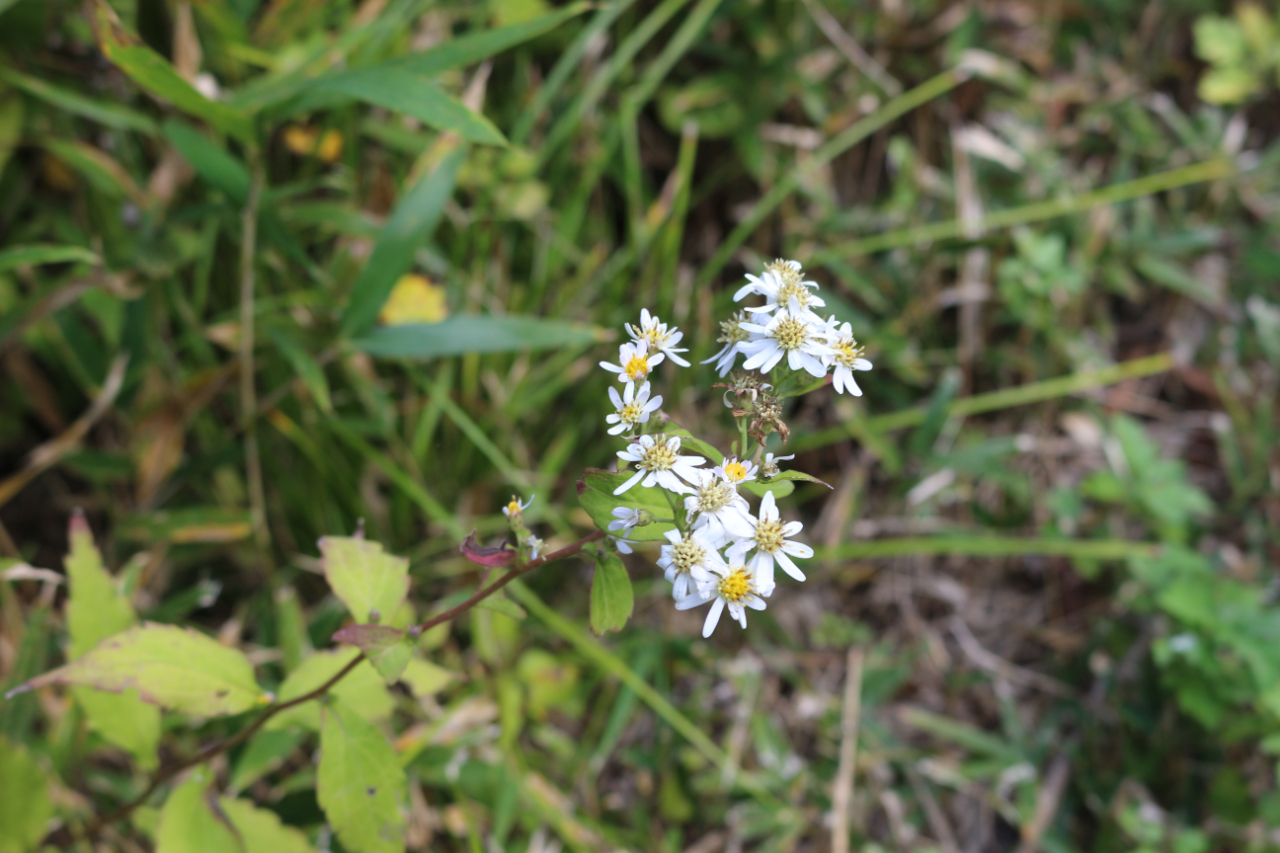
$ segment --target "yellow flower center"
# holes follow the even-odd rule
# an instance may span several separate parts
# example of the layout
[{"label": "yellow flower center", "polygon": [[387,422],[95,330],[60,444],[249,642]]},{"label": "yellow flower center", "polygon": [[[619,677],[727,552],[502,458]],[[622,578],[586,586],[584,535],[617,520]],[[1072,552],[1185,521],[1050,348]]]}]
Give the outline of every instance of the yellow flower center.
[{"label": "yellow flower center", "polygon": [[775,274],[781,280],[784,285],[791,284],[798,285],[802,279],[800,273],[785,261],[779,258],[766,266],[766,270]]},{"label": "yellow flower center", "polygon": [[650,370],[647,355],[633,355],[624,367],[624,372],[628,379],[633,380],[646,377]]},{"label": "yellow flower center", "polygon": [[762,520],[757,525],[754,537],[757,546],[762,553],[776,553],[784,544],[783,526],[780,521],[768,521]]},{"label": "yellow flower center", "polygon": [[672,562],[680,573],[689,573],[691,568],[702,563],[707,558],[706,549],[695,540],[691,538],[686,538],[672,546],[671,552]]},{"label": "yellow flower center", "polygon": [[711,479],[704,485],[700,486],[697,492],[700,512],[714,513],[725,507],[733,499],[734,493],[730,487],[722,481],[717,479]]},{"label": "yellow flower center", "polygon": [[862,357],[864,353],[864,348],[857,345],[855,340],[851,337],[845,337],[835,347],[835,353],[837,362],[846,367],[852,368],[855,360]]},{"label": "yellow flower center", "polygon": [[808,325],[795,319],[787,314],[775,328],[772,335],[782,349],[790,351],[802,348],[809,338],[810,334]]},{"label": "yellow flower center", "polygon": [[642,459],[637,463],[637,467],[649,471],[661,471],[670,470],[676,461],[677,454],[664,443],[660,444],[656,443],[643,452]]},{"label": "yellow flower center", "polygon": [[521,514],[521,508],[517,499],[513,496],[507,507],[509,515],[513,516],[517,516]]},{"label": "yellow flower center", "polygon": [[645,337],[648,341],[652,349],[660,349],[670,335],[662,330],[661,328],[655,325],[649,328],[645,333]]},{"label": "yellow flower center", "polygon": [[625,404],[622,409],[618,410],[621,421],[628,424],[634,424],[638,422],[643,414],[641,405],[636,400],[631,403]]},{"label": "yellow flower center", "polygon": [[739,483],[743,481],[747,475],[747,471],[744,465],[737,461],[726,464],[723,469],[728,479],[735,483]]},{"label": "yellow flower center", "polygon": [[750,337],[749,333],[742,329],[739,324],[746,319],[744,312],[738,312],[729,320],[720,322],[721,332],[718,342],[732,344],[739,343],[745,341]]},{"label": "yellow flower center", "polygon": [[736,566],[731,569],[730,573],[719,581],[717,588],[718,595],[728,603],[739,603],[754,592],[752,574],[743,566]]},{"label": "yellow flower center", "polygon": [[792,297],[796,299],[801,307],[806,307],[810,304],[812,297],[810,290],[797,281],[785,281],[779,289],[777,300],[779,305],[788,306]]}]

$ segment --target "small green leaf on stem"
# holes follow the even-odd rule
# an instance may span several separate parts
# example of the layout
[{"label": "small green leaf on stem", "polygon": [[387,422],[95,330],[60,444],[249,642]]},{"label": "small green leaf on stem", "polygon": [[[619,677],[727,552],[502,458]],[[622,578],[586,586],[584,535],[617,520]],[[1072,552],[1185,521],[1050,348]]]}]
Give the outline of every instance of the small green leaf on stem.
[{"label": "small green leaf on stem", "polygon": [[398,610],[406,597],[409,585],[408,559],[384,553],[380,543],[352,537],[324,537],[320,541],[323,569],[331,588],[359,623],[375,623],[388,618]]},{"label": "small green leaf on stem", "polygon": [[[616,520],[612,515],[612,510],[619,507],[644,510],[659,518],[669,518],[672,514],[663,489],[634,486],[621,495],[614,496],[613,491],[631,477],[629,472],[615,473],[596,468],[587,468],[577,484],[578,501],[601,530],[607,530],[608,524]],[[674,525],[669,522],[656,521],[650,524],[633,528],[627,535],[628,541],[665,541],[664,533],[674,529]]]},{"label": "small green leaf on stem", "polygon": [[373,624],[360,624],[346,627],[333,634],[334,642],[353,645],[361,649],[365,656],[388,683],[397,682],[411,658],[413,646],[407,639],[405,631],[388,626]]},{"label": "small green leaf on stem", "polygon": [[593,580],[590,601],[590,623],[593,633],[600,636],[607,631],[621,631],[633,612],[634,598],[631,580],[621,560],[616,553],[604,552],[597,559],[597,565]]}]

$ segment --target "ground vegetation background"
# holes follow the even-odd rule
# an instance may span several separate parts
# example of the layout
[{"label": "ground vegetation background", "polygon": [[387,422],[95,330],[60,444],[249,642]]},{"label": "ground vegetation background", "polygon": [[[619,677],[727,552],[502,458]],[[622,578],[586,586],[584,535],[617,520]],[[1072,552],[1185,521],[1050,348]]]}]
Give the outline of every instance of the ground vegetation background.
[{"label": "ground vegetation background", "polygon": [[[512,494],[537,496],[524,518],[554,549],[593,529],[574,492],[582,469],[614,458],[602,415],[616,330],[646,307],[683,329],[691,358],[709,358],[742,275],[777,257],[799,259],[875,362],[860,399],[810,394],[787,417],[796,467],[833,485],[801,484],[788,506],[817,550],[807,581],[750,623],[700,639],[700,613],[676,613],[649,552],[628,557],[636,610],[624,630],[597,639],[587,628],[592,563],[573,559],[534,572],[496,603],[423,635],[424,664],[390,687],[372,675],[345,699],[392,740],[406,782],[398,841],[354,843],[331,834],[317,794],[317,714],[294,713],[172,781],[120,820],[99,820],[146,790],[153,774],[244,728],[251,716],[131,715],[52,685],[0,702],[0,851],[50,848],[116,850],[290,849],[774,851],[1206,851],[1280,849],[1280,611],[1276,607],[1280,512],[1280,18],[1264,4],[1174,0],[879,0],[625,0],[558,6],[539,0],[111,0],[0,0],[0,683],[11,688],[86,651],[68,601],[64,559],[87,522],[112,578],[100,601],[126,600],[124,619],[187,626],[245,653],[272,690],[330,652],[348,616],[319,573],[318,538],[356,531],[409,559],[409,621],[437,615],[475,590],[484,571],[457,550],[468,532],[496,541]],[[709,367],[666,375],[667,414],[729,433]]]}]

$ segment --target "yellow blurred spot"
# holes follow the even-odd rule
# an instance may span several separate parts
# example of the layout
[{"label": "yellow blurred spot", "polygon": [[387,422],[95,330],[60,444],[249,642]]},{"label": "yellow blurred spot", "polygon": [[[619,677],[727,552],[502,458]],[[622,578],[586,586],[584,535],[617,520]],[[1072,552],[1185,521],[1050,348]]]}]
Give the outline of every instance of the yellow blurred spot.
[{"label": "yellow blurred spot", "polygon": [[75,189],[77,185],[77,178],[67,165],[60,159],[46,152],[41,161],[42,177],[47,184],[55,189],[67,192]]},{"label": "yellow blurred spot", "polygon": [[292,152],[300,156],[316,156],[325,162],[332,163],[340,157],[343,149],[343,138],[340,132],[334,129],[325,130],[323,134],[314,126],[290,125],[284,130],[282,138],[286,147]]},{"label": "yellow blurred spot", "polygon": [[379,321],[385,325],[399,325],[413,323],[438,323],[448,316],[445,288],[434,284],[424,276],[409,273],[399,279],[379,314]]}]

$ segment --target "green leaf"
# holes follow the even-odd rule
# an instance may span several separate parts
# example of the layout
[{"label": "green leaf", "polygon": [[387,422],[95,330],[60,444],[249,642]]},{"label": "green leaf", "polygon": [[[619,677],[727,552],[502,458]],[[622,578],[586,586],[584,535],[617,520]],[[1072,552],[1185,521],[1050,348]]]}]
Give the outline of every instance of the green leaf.
[{"label": "green leaf", "polygon": [[343,846],[355,853],[403,853],[405,823],[401,808],[406,792],[406,779],[394,749],[382,733],[339,700],[331,702],[322,712],[320,761],[317,773],[317,795],[320,804]]},{"label": "green leaf", "polygon": [[246,800],[220,796],[218,800],[221,811],[233,825],[242,843],[241,851],[265,851],[269,853],[311,853],[314,849],[300,830],[284,825],[277,814],[270,810],[258,808]]},{"label": "green leaf", "polygon": [[62,245],[34,244],[35,245],[16,246],[0,251],[0,274],[11,269],[26,265],[30,266],[59,263],[83,263],[96,265],[101,262],[101,258],[91,250],[76,246]]},{"label": "green leaf", "polygon": [[154,769],[158,764],[157,752],[161,733],[161,718],[160,709],[141,700],[136,691],[128,690],[120,694],[99,691],[84,687],[74,687],[70,691],[85,714],[89,726],[108,742],[132,754],[143,769]]},{"label": "green leaf", "polygon": [[[364,719],[376,721],[388,719],[394,709],[394,699],[388,691],[383,680],[368,662],[362,662],[328,692]],[[278,701],[284,702],[306,694],[320,687],[349,663],[360,652],[353,647],[335,650],[318,652],[305,659],[299,667],[289,675],[279,689]],[[266,729],[277,730],[297,725],[313,729],[320,729],[320,714],[317,702],[307,702],[287,710],[275,716],[266,724]]]},{"label": "green leaf", "polygon": [[1248,52],[1248,44],[1243,31],[1237,22],[1228,18],[1211,15],[1204,15],[1197,20],[1194,27],[1195,49],[1198,56],[1208,62],[1218,65],[1237,65],[1243,62]]},{"label": "green leaf", "polygon": [[62,88],[35,77],[28,76],[10,68],[0,68],[0,79],[55,107],[60,111],[83,117],[106,126],[122,130],[134,130],[153,136],[157,131],[156,123],[152,119],[137,111],[103,99],[88,98],[72,90]]},{"label": "green leaf", "polygon": [[461,103],[415,73],[385,65],[328,73],[313,80],[284,114],[295,114],[339,106],[351,100],[357,100],[402,113],[438,130],[455,132],[464,139],[482,144],[506,145],[506,138],[486,117],[469,109]]},{"label": "green leaf", "polygon": [[394,358],[429,359],[470,353],[518,351],[590,344],[601,340],[602,332],[598,327],[586,324],[524,316],[503,316],[461,315],[433,324],[409,324],[381,327],[353,342],[354,346],[374,356]]},{"label": "green leaf", "polygon": [[[0,91],[0,174],[3,174],[5,167],[21,142],[25,127],[25,101],[21,94],[14,91]],[[4,80],[3,69],[0,69],[0,80]]]},{"label": "green leaf", "polygon": [[328,536],[319,541],[324,573],[335,595],[342,600],[358,623],[379,622],[395,614],[405,599],[409,588],[408,559],[384,553],[379,543],[360,538]]},{"label": "green leaf", "polygon": [[252,535],[252,517],[249,511],[215,506],[197,506],[173,510],[132,513],[122,516],[119,521],[118,532],[123,538],[148,543],[166,542],[175,544],[236,542]]},{"label": "green leaf", "polygon": [[408,639],[404,630],[388,626],[373,624],[350,625],[333,635],[334,642],[353,645],[360,649],[368,660],[389,684],[399,680],[412,655],[414,646]]},{"label": "green leaf", "polygon": [[252,666],[240,651],[227,647],[200,633],[174,626],[146,623],[106,639],[81,658],[30,681],[20,691],[55,684],[87,686],[116,693],[135,687],[144,701],[196,716],[212,716],[242,713],[270,699],[255,683]]},{"label": "green leaf", "polygon": [[207,99],[177,73],[171,64],[141,41],[136,34],[128,31],[105,0],[94,0],[94,27],[99,46],[105,57],[148,93],[208,122],[215,127],[247,143],[254,142],[253,126],[248,116],[225,104]]},{"label": "green leaf", "polygon": [[266,332],[279,351],[283,354],[314,399],[317,405],[327,414],[333,411],[328,381],[321,365],[289,331],[277,326],[268,326]]},{"label": "green leaf", "polygon": [[[607,530],[608,524],[616,519],[611,514],[614,508],[622,507],[645,510],[658,518],[673,519],[673,511],[665,491],[657,488],[647,488],[635,485],[621,495],[614,496],[613,491],[633,476],[629,471],[616,473],[594,468],[586,468],[577,484],[578,502],[601,530]],[[672,521],[657,521],[647,525],[635,527],[627,536],[628,541],[665,541],[664,533],[676,528]],[[678,505],[682,501],[682,496],[675,496]]]},{"label": "green leaf", "polygon": [[459,167],[465,155],[464,147],[458,146],[446,156],[429,175],[424,175],[401,198],[381,232],[370,256],[353,286],[351,296],[341,324],[342,335],[357,338],[373,328],[378,313],[400,277],[411,269],[415,252],[427,241],[441,216],[445,205],[452,196]]},{"label": "green leaf", "polygon": [[0,735],[0,793],[0,846],[1,852],[34,850],[46,832],[46,824],[55,812],[49,793],[50,781],[25,747],[13,743]]},{"label": "green leaf", "polygon": [[1231,104],[1240,103],[1256,92],[1261,91],[1263,84],[1261,76],[1248,67],[1229,66],[1209,69],[1202,77],[1196,90],[1202,99],[1210,103],[1221,104]]},{"label": "green leaf", "polygon": [[401,679],[409,688],[415,697],[434,695],[442,690],[459,677],[456,674],[421,658],[415,657],[409,661]]},{"label": "green leaf", "polygon": [[242,791],[254,782],[282,766],[309,735],[307,731],[300,728],[275,730],[269,729],[260,731],[252,737],[236,759],[226,790],[232,794]]},{"label": "green leaf", "polygon": [[68,656],[73,659],[83,656],[105,639],[132,627],[136,621],[134,611],[127,598],[121,594],[105,567],[83,514],[72,515],[69,527],[70,552],[64,562],[69,588],[69,599],[65,610],[70,639]]},{"label": "green leaf", "polygon": [[604,552],[597,560],[597,565],[592,584],[590,600],[590,623],[593,633],[600,636],[607,631],[621,631],[633,612],[634,600],[631,580],[621,560],[615,552]]},{"label": "green leaf", "polygon": [[185,123],[171,119],[163,123],[163,133],[202,180],[226,194],[231,201],[239,205],[247,201],[251,183],[251,177],[248,169],[222,146],[210,139],[201,131]]},{"label": "green leaf", "polygon": [[192,772],[188,779],[172,791],[162,807],[156,835],[156,853],[239,853],[242,849],[228,820],[214,815],[207,802],[212,796],[212,775],[206,768],[202,767]]},{"label": "green leaf", "polygon": [[518,605],[500,593],[482,600],[475,606],[482,608],[496,611],[517,620],[524,620],[527,616],[526,612]]},{"label": "green leaf", "polygon": [[419,75],[433,75],[452,68],[472,64],[556,28],[571,18],[579,15],[591,8],[591,3],[572,3],[559,10],[533,20],[467,34],[447,40],[435,47],[422,52],[391,60],[387,65]]}]

